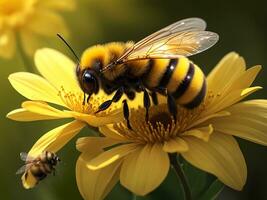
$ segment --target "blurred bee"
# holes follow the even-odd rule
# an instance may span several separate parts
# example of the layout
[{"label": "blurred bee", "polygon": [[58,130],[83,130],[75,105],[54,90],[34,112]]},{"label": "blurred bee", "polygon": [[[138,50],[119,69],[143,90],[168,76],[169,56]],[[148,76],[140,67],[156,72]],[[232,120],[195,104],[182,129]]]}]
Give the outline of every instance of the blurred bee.
[{"label": "blurred bee", "polygon": [[[167,102],[169,110],[175,120],[177,113],[177,103],[189,109],[195,108],[201,103],[205,96],[206,92],[206,83],[205,76],[200,68],[186,57],[202,52],[214,45],[218,41],[219,37],[217,33],[206,31],[206,24],[204,20],[197,18],[189,18],[174,23],[152,34],[136,43],[130,42],[125,43],[115,42],[102,45],[96,45],[85,50],[77,67],[76,72],[81,89],[88,95],[87,102],[92,94],[97,94],[101,87],[108,95],[115,91],[113,98],[101,104],[97,113],[106,109],[113,103],[120,100],[124,93],[130,100],[134,99],[136,92],[144,92],[144,106],[146,110],[146,120],[148,120],[148,112],[151,102],[149,94],[151,95],[153,103],[157,104],[157,92],[167,96]],[[129,109],[126,99],[123,103],[124,116],[128,123],[128,128],[131,128],[129,121]]]},{"label": "blurred bee", "polygon": [[38,156],[39,157],[33,158],[29,157],[27,153],[23,152],[20,153],[20,156],[23,161],[25,161],[25,165],[20,168],[15,174],[19,174],[24,173],[21,179],[22,179],[22,183],[25,189],[26,188],[27,189],[35,187],[38,183],[38,182],[42,180],[49,174],[53,172],[54,176],[55,174],[55,167],[60,160],[58,156],[54,153],[48,151],[44,151],[43,153]]}]

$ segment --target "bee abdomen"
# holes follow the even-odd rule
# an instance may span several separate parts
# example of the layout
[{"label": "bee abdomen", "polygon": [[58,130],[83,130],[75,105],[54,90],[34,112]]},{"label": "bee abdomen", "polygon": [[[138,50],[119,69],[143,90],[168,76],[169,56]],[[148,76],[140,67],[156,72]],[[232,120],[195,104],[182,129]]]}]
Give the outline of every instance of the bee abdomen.
[{"label": "bee abdomen", "polygon": [[[167,90],[170,91],[179,104],[180,104],[188,108],[192,108],[196,107],[201,103],[205,96],[206,92],[206,85],[205,76],[200,68],[196,65],[191,62],[186,58],[180,58],[179,60],[179,64],[177,65],[175,70],[167,87]],[[174,83],[174,82],[176,82],[176,87]]]},{"label": "bee abdomen", "polygon": [[194,64],[185,57],[182,57],[177,59],[163,60],[162,59],[158,60],[153,64],[152,69],[149,73],[150,73],[146,80],[148,88],[166,88],[168,92],[172,94],[178,103],[188,108],[193,108],[199,105],[202,101],[205,96],[206,92],[206,83],[204,74],[198,66]]},{"label": "bee abdomen", "polygon": [[37,180],[41,180],[45,178],[47,175],[44,169],[43,170],[43,166],[39,164],[36,164],[32,166],[30,170],[32,174]]},{"label": "bee abdomen", "polygon": [[197,107],[202,102],[205,97],[206,93],[206,80],[204,79],[203,83],[200,90],[196,96],[195,96],[193,100],[186,104],[185,103],[185,107],[189,108],[190,109]]},{"label": "bee abdomen", "polygon": [[[150,60],[154,62],[149,62],[149,67],[147,71],[143,76],[143,81],[146,87],[153,90],[155,88],[163,86],[160,84],[164,84],[165,85],[168,80],[169,75],[170,77],[171,71],[168,71],[168,67],[170,64],[170,60],[166,59],[153,59],[155,60]],[[166,77],[164,77],[164,74],[166,74]]]},{"label": "bee abdomen", "polygon": [[194,75],[195,71],[194,65],[191,63],[190,62],[188,69],[188,70],[184,78],[180,80],[180,84],[178,84],[176,90],[172,93],[175,99],[178,99],[183,96],[190,86],[190,84]]},{"label": "bee abdomen", "polygon": [[168,67],[167,65],[166,70],[163,75],[161,79],[159,84],[160,86],[165,88],[169,82],[177,65],[178,63],[178,59],[171,59],[169,62]]}]

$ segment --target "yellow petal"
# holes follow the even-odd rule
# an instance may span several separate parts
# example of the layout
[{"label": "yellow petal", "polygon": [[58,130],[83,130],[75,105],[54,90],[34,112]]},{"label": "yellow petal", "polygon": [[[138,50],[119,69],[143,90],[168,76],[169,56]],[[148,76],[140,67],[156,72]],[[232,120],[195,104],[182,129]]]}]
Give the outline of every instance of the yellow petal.
[{"label": "yellow petal", "polygon": [[246,65],[244,59],[235,53],[231,53],[226,55],[222,60],[209,75],[207,78],[208,86],[208,90],[211,91],[214,97],[208,104],[207,109],[201,114],[207,116],[239,101],[246,96],[242,91],[251,90],[247,88],[249,88],[254,80],[261,69],[261,66],[255,66],[245,71]]},{"label": "yellow petal", "polygon": [[[245,90],[250,87],[252,83],[255,79],[257,75],[261,69],[261,66],[255,66],[243,72],[240,72],[240,74],[234,81],[233,79],[231,83],[227,82],[225,84],[226,86],[216,93],[214,92],[216,91],[212,91],[214,95],[216,95],[208,105],[207,110],[215,110],[216,107],[217,109],[218,110],[225,108],[220,106],[226,101],[224,100],[227,99],[228,101],[229,97],[228,96],[232,95],[233,97],[232,93],[236,93],[236,95],[240,95],[239,92]],[[219,109],[217,108],[220,107]]]},{"label": "yellow petal", "polygon": [[60,33],[65,36],[68,36],[69,32],[68,31],[65,23],[62,17],[58,14],[50,10],[50,11],[43,9],[36,9],[36,11],[32,17],[28,21],[26,28],[30,30],[35,33],[46,36],[53,36],[55,37],[57,33]]},{"label": "yellow petal", "polygon": [[201,169],[214,175],[225,184],[230,187],[237,190],[242,190],[247,178],[247,170],[245,161],[242,153],[236,141],[233,137],[228,135],[222,134],[216,132],[211,135],[209,142],[204,142],[194,137],[186,137],[184,138],[187,142],[189,146],[189,150],[181,155],[190,163],[196,167]]},{"label": "yellow petal", "polygon": [[76,149],[81,152],[88,151],[90,152],[91,149],[97,148],[101,149],[112,146],[113,145],[120,143],[122,141],[115,140],[111,138],[105,137],[81,137],[83,138],[79,138],[76,142]]},{"label": "yellow petal", "polygon": [[116,112],[116,113],[104,116],[97,116],[93,114],[85,114],[77,112],[72,111],[68,111],[72,116],[78,120],[84,121],[91,126],[96,127],[102,126],[108,124],[120,122],[122,119],[123,121],[123,116],[122,112]]},{"label": "yellow petal", "polygon": [[14,55],[16,46],[16,41],[15,36],[13,32],[8,30],[4,31],[1,30],[0,33],[0,56],[4,58],[10,58]]},{"label": "yellow petal", "polygon": [[134,151],[139,147],[135,144],[124,144],[126,145],[121,145],[117,147],[111,148],[113,149],[108,150],[94,158],[87,164],[89,169],[96,170],[107,166],[121,158]]},{"label": "yellow petal", "polygon": [[37,68],[42,75],[43,76],[55,87],[59,90],[62,90],[62,86],[66,92],[78,92],[82,93],[82,92],[78,84],[77,79],[75,73],[75,69],[76,65],[67,57],[61,53],[55,50],[46,48],[42,48],[44,49],[37,50],[34,58]]},{"label": "yellow petal", "polygon": [[107,194],[108,194],[118,181],[119,177],[119,167],[121,163],[120,161],[115,162],[106,167],[102,169],[96,170],[90,170],[87,166],[87,162],[92,159],[95,155],[95,154],[88,151],[89,152],[83,153],[81,155],[78,159],[76,165],[76,179],[78,188],[83,198],[83,199],[90,200],[100,200],[104,199]]},{"label": "yellow petal", "polygon": [[121,184],[134,193],[138,195],[145,195],[152,191],[160,185],[167,175],[169,170],[169,161],[168,154],[162,150],[162,146],[157,144],[153,145],[147,145],[134,152],[125,158],[123,162],[121,170],[120,177]]},{"label": "yellow petal", "polygon": [[44,101],[57,104],[60,105],[65,105],[59,97],[58,95],[58,91],[42,77],[31,73],[25,72],[17,72],[19,73],[14,73],[9,76],[9,80],[11,84],[14,88],[16,90],[22,95],[27,98],[31,100],[35,100]]},{"label": "yellow petal", "polygon": [[57,119],[57,117],[49,116],[41,114],[33,113],[23,108],[22,108],[11,111],[7,114],[7,118],[17,121],[35,121],[44,120]]},{"label": "yellow petal", "polygon": [[107,137],[108,137],[119,140],[125,140],[124,136],[122,135],[113,128],[113,124],[109,124],[104,126],[99,127],[99,131]]},{"label": "yellow petal", "polygon": [[188,150],[188,146],[186,142],[181,138],[177,137],[178,138],[175,138],[165,142],[163,146],[163,151],[168,152],[166,153],[184,152]]},{"label": "yellow petal", "polygon": [[233,90],[249,88],[257,76],[260,71],[262,67],[259,65],[252,67],[247,70],[238,77],[228,89],[228,91],[233,91]]},{"label": "yellow petal", "polygon": [[201,139],[206,142],[208,142],[211,134],[212,134],[213,130],[213,128],[211,124],[205,127],[201,127],[193,129],[187,131],[180,135],[185,136],[193,136],[199,139]]},{"label": "yellow petal", "polygon": [[[226,116],[229,116],[230,114],[230,112],[224,110],[213,114],[211,114],[206,116],[206,113],[202,113],[201,114],[198,119],[196,119],[193,123],[188,126],[188,130],[189,129],[193,127],[195,127],[200,124],[205,122],[210,119],[215,118]],[[203,114],[203,116],[201,115]]]},{"label": "yellow petal", "polygon": [[55,119],[65,118],[69,118],[73,116],[66,112],[64,112],[53,107],[44,102],[28,101],[26,101],[22,103],[22,107],[29,111],[33,113],[44,115],[49,117],[53,117]]},{"label": "yellow petal", "polygon": [[74,121],[56,128],[46,133],[35,143],[31,149],[28,154],[32,157],[36,157],[42,153],[43,151],[47,151],[56,152],[60,149],[70,140],[78,133],[79,133],[81,129],[85,126],[85,124],[79,121]]},{"label": "yellow petal", "polygon": [[216,93],[220,92],[230,84],[245,71],[245,63],[242,57],[240,57],[237,53],[233,52],[232,52],[223,57],[223,58],[209,74],[207,78],[207,81],[208,89]]},{"label": "yellow petal", "polygon": [[49,9],[55,9],[65,11],[71,11],[75,9],[76,7],[76,2],[73,0],[56,1],[54,0],[47,0],[43,1],[39,1],[38,3],[38,6],[43,7],[45,7]]},{"label": "yellow petal", "polygon": [[230,106],[240,101],[246,97],[262,88],[263,87],[255,86],[257,87],[252,87],[244,89],[241,89],[229,92],[229,94],[221,98],[220,101],[216,102],[217,103],[213,106],[208,108],[206,112],[203,114],[208,115],[210,115],[209,114],[217,112]]},{"label": "yellow petal", "polygon": [[267,136],[266,132],[267,128],[267,100],[252,100],[250,101],[242,102],[231,107],[227,110],[232,114],[229,116],[218,119],[210,120],[216,130],[228,134],[232,135],[263,145],[267,146]]}]

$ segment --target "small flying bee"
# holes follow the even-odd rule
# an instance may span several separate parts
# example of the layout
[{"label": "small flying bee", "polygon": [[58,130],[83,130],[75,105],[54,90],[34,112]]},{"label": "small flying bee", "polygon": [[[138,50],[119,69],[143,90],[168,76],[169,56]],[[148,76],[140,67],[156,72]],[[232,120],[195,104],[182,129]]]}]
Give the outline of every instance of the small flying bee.
[{"label": "small flying bee", "polygon": [[54,153],[47,151],[45,151],[37,157],[35,158],[30,157],[27,153],[23,152],[20,153],[20,156],[23,161],[25,161],[25,165],[24,165],[15,173],[18,174],[24,173],[21,179],[22,179],[22,183],[25,189],[26,188],[27,189],[35,187],[39,182],[40,181],[44,179],[48,174],[53,173],[55,176],[55,167],[60,160],[58,156]]},{"label": "small flying bee", "polygon": [[[200,68],[186,57],[205,51],[217,42],[219,38],[217,33],[206,31],[206,22],[199,18],[188,18],[174,23],[148,36],[137,43],[129,42],[124,43],[120,42],[114,42],[102,45],[96,45],[85,50],[76,69],[76,74],[81,88],[87,96],[87,102],[93,94],[97,94],[101,87],[107,95],[115,92],[113,98],[102,103],[99,107],[98,112],[105,110],[113,103],[118,102],[124,93],[130,100],[134,99],[136,92],[143,92],[144,96],[143,100],[146,111],[146,121],[149,117],[148,112],[152,100],[153,104],[157,104],[157,92],[167,97],[167,102],[169,111],[176,120],[177,112],[177,103],[189,109],[197,107],[203,100],[206,94],[206,79],[204,74]],[[129,121],[129,110],[126,98],[123,102],[123,112],[129,128],[131,128]]]}]

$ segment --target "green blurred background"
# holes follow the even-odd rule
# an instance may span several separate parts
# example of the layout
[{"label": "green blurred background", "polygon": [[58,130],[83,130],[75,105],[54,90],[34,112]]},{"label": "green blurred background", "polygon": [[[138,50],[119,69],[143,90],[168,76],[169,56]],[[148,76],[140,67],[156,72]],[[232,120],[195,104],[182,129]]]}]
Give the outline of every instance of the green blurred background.
[{"label": "green blurred background", "polygon": [[[248,67],[259,63],[263,65],[263,69],[256,81],[255,85],[267,86],[266,74],[267,58],[267,11],[264,1],[257,0],[251,1],[232,1],[228,0],[220,1],[188,1],[131,0],[124,1],[114,0],[77,0],[77,10],[72,13],[68,13],[64,15],[71,31],[70,44],[79,55],[90,45],[112,41],[138,40],[157,30],[178,20],[189,17],[200,17],[207,21],[209,30],[217,32],[220,36],[220,40],[218,44],[204,53],[195,56],[191,58],[196,63],[201,66],[206,73],[229,51],[235,51],[241,54],[246,59]],[[7,79],[9,74],[19,71],[25,71],[24,65],[19,54],[11,60],[0,60],[0,80],[1,94],[0,108],[1,118],[0,123],[1,127],[0,152],[1,163],[0,168],[0,177],[1,199],[36,199],[40,200],[67,199],[82,199],[77,189],[75,179],[75,164],[78,154],[75,149],[75,141],[70,142],[58,155],[64,160],[57,169],[57,176],[48,178],[33,190],[24,190],[21,185],[20,177],[15,175],[16,170],[23,164],[19,157],[20,152],[29,150],[33,143],[44,133],[62,124],[62,120],[25,123],[12,121],[5,118],[6,113],[18,107],[24,99],[12,88]],[[267,199],[267,148],[244,141],[238,140],[246,159],[248,167],[248,176],[247,183],[243,191],[239,192],[225,188],[218,199],[258,199],[256,200]],[[177,180],[170,174],[169,178],[151,195],[144,199],[177,199]],[[129,193],[118,185],[106,199],[132,199]],[[46,46],[55,48],[73,57],[65,46],[56,37],[52,39],[45,39]],[[250,98],[267,98],[265,90],[261,90]]]}]

